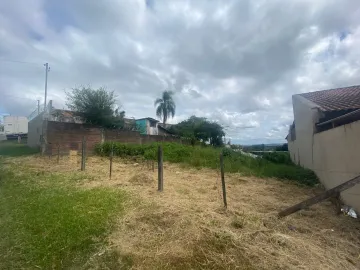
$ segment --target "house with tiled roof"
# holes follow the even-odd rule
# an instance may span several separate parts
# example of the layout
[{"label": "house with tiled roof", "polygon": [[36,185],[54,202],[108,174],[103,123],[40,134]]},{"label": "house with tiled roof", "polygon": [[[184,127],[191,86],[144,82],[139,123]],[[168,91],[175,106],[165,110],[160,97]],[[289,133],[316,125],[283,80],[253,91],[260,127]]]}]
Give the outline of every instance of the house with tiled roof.
[{"label": "house with tiled roof", "polygon": [[[294,163],[314,171],[317,175],[324,186],[329,189],[360,175],[360,85],[312,92],[293,95],[292,100],[293,105],[294,121],[290,127],[287,137],[290,156]],[[360,186],[356,186],[340,194],[345,203],[352,206],[360,213]]]}]

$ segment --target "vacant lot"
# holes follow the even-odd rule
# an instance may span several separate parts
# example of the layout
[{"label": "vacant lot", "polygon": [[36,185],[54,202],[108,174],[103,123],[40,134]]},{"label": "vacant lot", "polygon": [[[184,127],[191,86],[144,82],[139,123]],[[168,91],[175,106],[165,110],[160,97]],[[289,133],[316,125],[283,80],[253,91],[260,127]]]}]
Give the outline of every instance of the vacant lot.
[{"label": "vacant lot", "polygon": [[80,269],[359,269],[360,226],[358,221],[341,215],[336,217],[334,208],[328,201],[281,220],[276,219],[276,211],[317,193],[317,189],[296,186],[290,182],[242,176],[238,173],[226,174],[229,207],[226,211],[222,208],[221,189],[219,173],[211,169],[195,169],[185,166],[165,164],[164,173],[164,189],[162,193],[157,192],[156,173],[146,164],[118,158],[114,160],[112,180],[108,178],[109,159],[98,157],[87,158],[86,172],[79,172],[80,162],[77,156],[62,158],[59,164],[54,160],[36,156],[8,157],[1,159],[2,174],[0,182],[0,202],[3,206],[0,211],[0,228],[3,238],[0,242],[0,268],[53,269]]}]

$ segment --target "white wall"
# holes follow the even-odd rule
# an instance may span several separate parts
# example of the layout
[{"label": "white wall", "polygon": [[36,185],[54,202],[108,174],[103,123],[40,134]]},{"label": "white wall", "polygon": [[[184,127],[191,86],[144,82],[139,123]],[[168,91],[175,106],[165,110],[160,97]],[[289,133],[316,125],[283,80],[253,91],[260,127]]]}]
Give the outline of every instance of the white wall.
[{"label": "white wall", "polygon": [[[313,170],[318,176],[320,180],[328,190],[359,175],[360,175],[360,120],[352,123],[321,132],[314,135],[314,146],[313,150],[314,156]],[[360,185],[358,185],[341,193],[342,198],[346,204],[351,205],[360,213]]]},{"label": "white wall", "polygon": [[33,147],[40,147],[41,143],[41,135],[42,137],[44,127],[44,123],[46,123],[46,120],[42,119],[44,118],[44,112],[41,112],[41,113],[31,120],[28,124],[28,135],[27,142],[28,146]]},{"label": "white wall", "polygon": [[[360,175],[360,121],[355,122],[318,133],[315,133],[315,123],[317,123],[320,116],[317,105],[296,94],[293,98],[293,103],[296,139],[293,141],[289,140],[288,144],[290,155],[294,163],[313,170],[316,174],[323,185],[328,189],[332,188],[357,176]],[[345,203],[353,207],[360,213],[360,184],[340,194]]]},{"label": "white wall", "polygon": [[151,123],[150,120],[147,119],[146,122],[146,134],[149,135],[158,135],[159,131],[158,133],[158,126],[157,128],[158,123],[157,122],[155,127],[151,127]]},{"label": "white wall", "polygon": [[149,127],[149,133],[147,134],[152,135],[158,135],[158,127]]},{"label": "white wall", "polygon": [[315,123],[317,123],[320,115],[318,110],[318,106],[314,103],[298,95],[293,95],[293,105],[295,128],[296,140],[288,142],[290,155],[294,163],[302,166],[308,168],[312,169],[313,155],[312,156],[313,139],[313,135],[315,131]]}]

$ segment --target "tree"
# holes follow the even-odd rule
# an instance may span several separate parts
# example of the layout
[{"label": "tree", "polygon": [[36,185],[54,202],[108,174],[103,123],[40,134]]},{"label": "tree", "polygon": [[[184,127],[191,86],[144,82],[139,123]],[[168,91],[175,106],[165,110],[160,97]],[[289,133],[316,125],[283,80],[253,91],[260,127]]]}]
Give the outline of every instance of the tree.
[{"label": "tree", "polygon": [[197,141],[206,142],[214,146],[223,146],[223,136],[226,136],[222,126],[215,122],[209,121],[205,118],[201,117],[191,116],[190,118],[175,125],[171,129],[172,132],[182,137],[189,138],[193,145],[197,139]]},{"label": "tree", "polygon": [[276,150],[274,151],[288,151],[288,144],[286,143],[282,144],[284,145],[278,146],[274,149]]},{"label": "tree", "polygon": [[124,128],[124,123],[125,111],[120,111],[116,103],[116,98],[113,91],[106,91],[106,89],[102,87],[96,90],[89,87],[82,87],[80,88],[73,88],[70,92],[66,92],[66,104],[69,109],[76,112],[80,113],[87,123],[104,127],[109,128]]},{"label": "tree", "polygon": [[156,115],[163,120],[163,124],[166,124],[167,119],[168,121],[169,116],[174,117],[175,113],[176,106],[174,101],[173,98],[173,94],[175,94],[171,91],[164,91],[161,98],[156,99],[153,106],[157,106],[156,111]]}]

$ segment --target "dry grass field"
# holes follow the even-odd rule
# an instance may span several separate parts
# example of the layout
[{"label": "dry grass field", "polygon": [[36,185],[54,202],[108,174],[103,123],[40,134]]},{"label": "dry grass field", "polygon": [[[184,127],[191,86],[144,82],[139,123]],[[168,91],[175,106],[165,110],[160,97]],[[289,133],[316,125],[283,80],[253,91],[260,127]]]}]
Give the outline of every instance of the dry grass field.
[{"label": "dry grass field", "polygon": [[[77,156],[63,157],[58,165],[55,159],[49,159],[36,156],[8,158],[8,163],[44,174],[60,174],[64,178],[75,173],[80,176],[70,183],[78,189],[89,190],[96,188],[107,188],[123,190],[128,194],[123,213],[114,219],[111,232],[107,236],[107,242],[87,260],[85,269],[321,269],[358,269],[360,265],[360,225],[357,220],[341,215],[335,215],[334,205],[327,201],[279,220],[276,216],[276,212],[321,191],[315,188],[301,187],[286,181],[245,177],[240,174],[226,174],[228,201],[228,210],[223,209],[222,203],[220,177],[217,171],[209,169],[196,169],[184,166],[164,163],[164,192],[157,192],[157,172],[152,170],[151,165],[118,158],[114,159],[112,179],[109,179],[109,160],[101,157],[88,157],[86,165],[86,172],[79,172],[80,162]],[[114,265],[101,263],[107,259],[115,261]],[[98,259],[106,255],[105,259]]]}]

